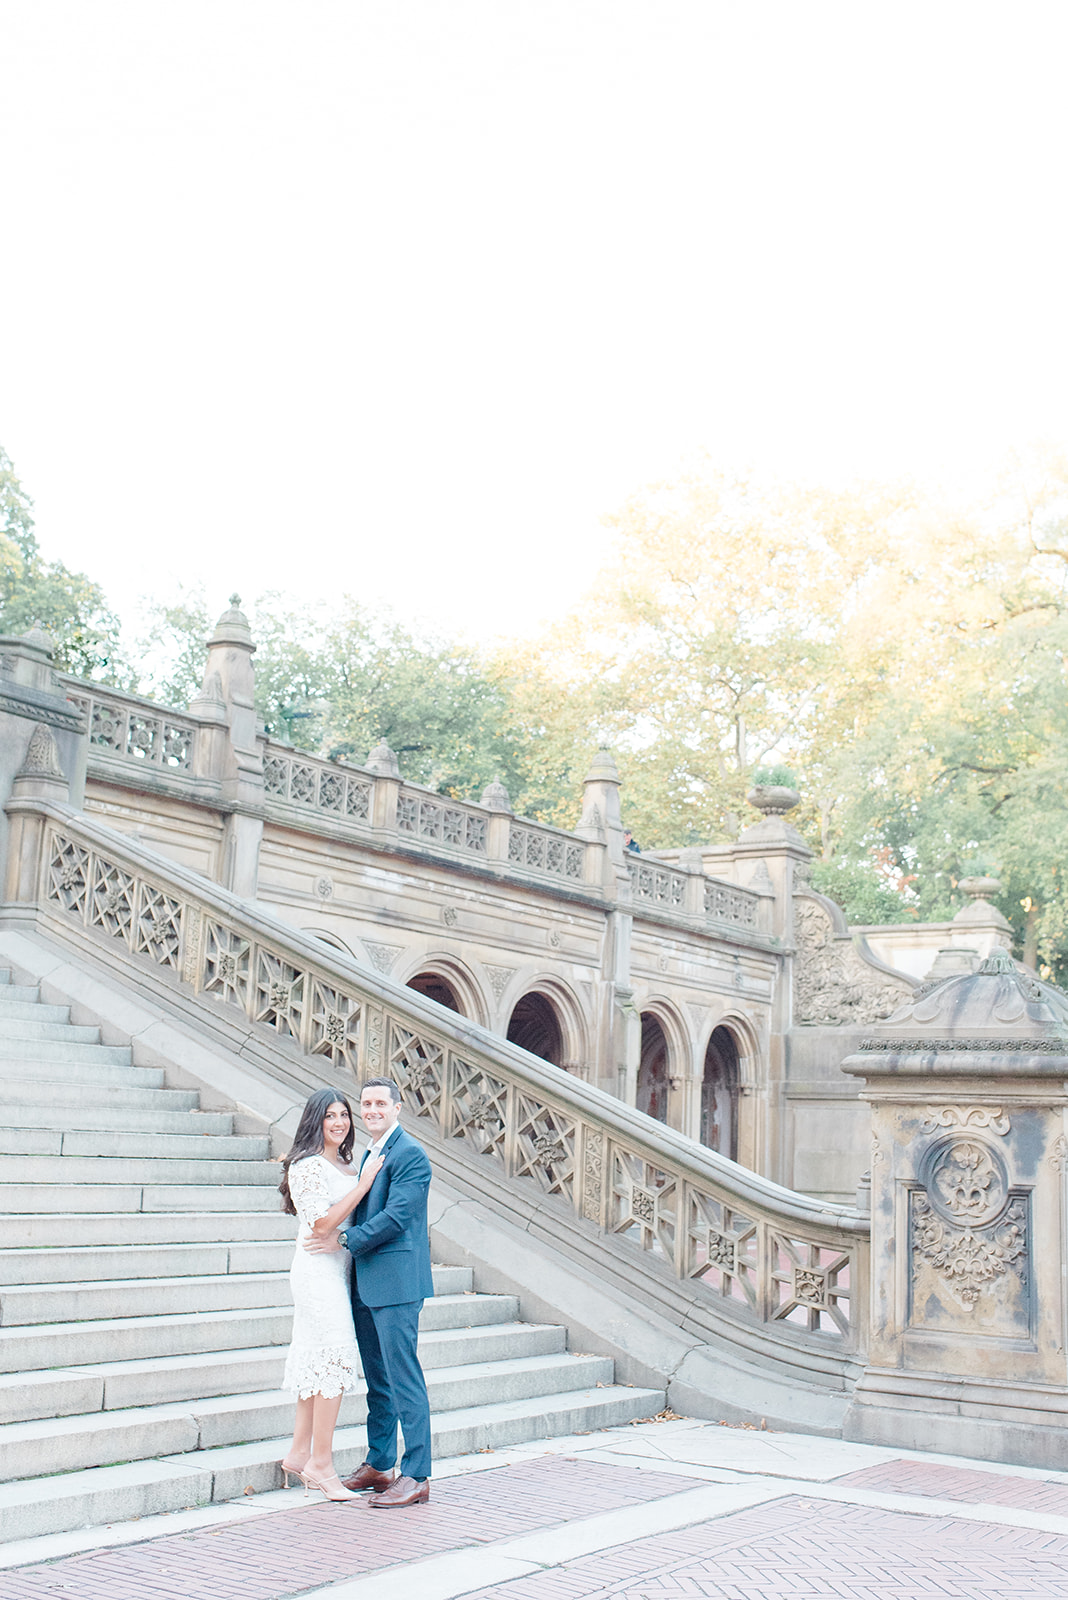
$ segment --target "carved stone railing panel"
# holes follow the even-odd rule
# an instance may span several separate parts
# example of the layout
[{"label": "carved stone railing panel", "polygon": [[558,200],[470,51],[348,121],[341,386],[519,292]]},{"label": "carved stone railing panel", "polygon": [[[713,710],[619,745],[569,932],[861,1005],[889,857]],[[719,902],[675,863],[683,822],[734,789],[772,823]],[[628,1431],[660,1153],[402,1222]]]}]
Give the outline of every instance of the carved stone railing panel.
[{"label": "carved stone railing panel", "polygon": [[489,813],[436,796],[427,795],[402,786],[397,803],[397,829],[399,833],[441,845],[449,849],[482,856],[487,854]]},{"label": "carved stone railing panel", "polygon": [[371,820],[374,779],[372,775],[306,754],[288,751],[268,741],[264,753],[264,788],[267,799],[287,802],[351,822],[367,824]]},{"label": "carved stone railing panel", "polygon": [[585,870],[585,848],[583,843],[567,833],[538,825],[512,821],[509,828],[508,861],[515,867],[578,883],[583,881]]},{"label": "carved stone railing panel", "polygon": [[64,677],[62,681],[68,692],[68,699],[85,714],[90,749],[103,751],[114,757],[175,772],[192,773],[197,722],[181,713],[144,702],[116,691]]},{"label": "carved stone railing panel", "polygon": [[704,896],[704,905],[706,916],[709,920],[743,928],[755,930],[758,924],[758,911],[760,896],[749,890],[721,880],[710,878],[705,881]]},{"label": "carved stone railing panel", "polygon": [[440,1141],[461,1143],[508,1183],[606,1234],[617,1251],[634,1252],[630,1271],[665,1273],[731,1321],[820,1359],[850,1355],[863,1340],[851,1294],[866,1258],[867,1221],[848,1208],[824,1205],[784,1190],[661,1128],[616,1101],[464,1021],[429,1016],[429,1001],[347,964],[224,892],[65,808],[29,800],[16,803],[45,817],[39,887],[42,916],[124,952],[132,963],[148,964],[302,1058],[306,1066],[393,1077],[415,1124],[423,1122]]},{"label": "carved stone railing panel", "polygon": [[642,862],[632,866],[631,876],[634,896],[636,900],[680,912],[685,909],[688,874],[671,867]]}]

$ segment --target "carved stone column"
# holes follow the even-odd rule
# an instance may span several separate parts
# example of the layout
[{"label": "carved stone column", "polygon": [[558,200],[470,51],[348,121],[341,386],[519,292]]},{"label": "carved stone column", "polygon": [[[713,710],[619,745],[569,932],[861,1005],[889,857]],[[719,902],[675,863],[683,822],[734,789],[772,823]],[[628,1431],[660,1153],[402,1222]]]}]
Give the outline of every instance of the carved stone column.
[{"label": "carved stone column", "polygon": [[[84,706],[70,701],[54,667],[51,637],[37,628],[26,635],[0,637],[0,807],[12,796],[36,795],[66,801],[78,808],[83,804],[88,736]],[[8,898],[23,898],[12,885],[33,876],[29,860],[16,859],[33,847],[22,831],[23,824],[12,819],[10,835],[8,817],[0,809],[0,862],[7,862],[9,877]]]},{"label": "carved stone column", "polygon": [[[208,655],[202,689],[192,708],[202,719],[203,754],[197,760],[218,768],[209,775],[218,777],[227,814],[224,836],[223,884],[243,897],[254,898],[257,889],[259,850],[263,830],[264,790],[262,747],[258,737],[254,701],[254,673],[252,657],[256,647],[237,595],[232,595],[230,608],[220,617],[208,646]],[[225,743],[219,736],[224,726],[229,731]]]},{"label": "carved stone column", "polygon": [[894,1446],[937,1450],[1043,1466],[1068,1467],[1068,1363],[1064,1265],[1068,1248],[1065,1195],[1068,1052],[1068,997],[1017,967],[1005,952],[996,950],[973,972],[927,986],[866,1035],[843,1069],[864,1079],[872,1111],[872,1301],[868,1365],[857,1386],[846,1424],[847,1437]]}]

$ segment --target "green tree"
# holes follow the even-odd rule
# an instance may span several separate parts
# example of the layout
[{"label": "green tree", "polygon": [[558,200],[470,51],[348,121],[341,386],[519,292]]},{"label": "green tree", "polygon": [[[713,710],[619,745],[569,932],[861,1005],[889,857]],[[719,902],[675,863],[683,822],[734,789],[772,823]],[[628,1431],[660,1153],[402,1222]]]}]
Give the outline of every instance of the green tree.
[{"label": "green tree", "polygon": [[112,682],[126,676],[126,668],[119,651],[119,621],[109,608],[102,590],[83,573],[73,572],[60,562],[47,562],[40,553],[32,515],[32,501],[23,488],[5,451],[0,447],[0,631],[17,636],[39,626],[50,634],[54,642],[56,664],[62,669],[86,677],[96,676]]}]

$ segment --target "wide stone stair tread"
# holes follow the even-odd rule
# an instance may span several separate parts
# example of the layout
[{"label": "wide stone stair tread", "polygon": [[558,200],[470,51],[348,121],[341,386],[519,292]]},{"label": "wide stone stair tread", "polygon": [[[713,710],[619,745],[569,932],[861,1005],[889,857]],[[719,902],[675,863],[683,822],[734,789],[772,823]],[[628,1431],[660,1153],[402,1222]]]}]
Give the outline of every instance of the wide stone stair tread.
[{"label": "wide stone stair tread", "polygon": [[11,982],[9,973],[7,980],[0,976],[0,1004],[40,1003],[40,991],[38,985],[22,985]]},{"label": "wide stone stair tread", "polygon": [[[197,1108],[199,1097],[196,1091],[142,1085],[139,1077],[132,1083],[80,1083],[78,1087],[79,1123],[83,1112],[88,1115],[111,1110],[122,1112],[152,1111],[157,1112],[192,1112]],[[19,1105],[48,1110],[50,1115],[62,1114],[63,1126],[69,1125],[71,1106],[70,1080],[58,1074],[54,1079],[45,1079],[35,1069],[32,1078],[0,1073],[2,1084],[0,1092],[5,1111]],[[151,1069],[131,1068],[130,1072],[140,1073]],[[202,1113],[212,1117],[218,1113]]]},{"label": "wide stone stair tread", "polygon": [[[198,1137],[232,1136],[233,1115],[225,1112],[203,1112],[177,1107],[156,1109],[127,1106],[121,1093],[113,1105],[87,1104],[83,1096],[79,1096],[78,1116],[79,1130],[84,1135],[93,1132],[182,1135]],[[5,1089],[5,1102],[0,1110],[0,1125],[3,1129],[48,1127],[55,1121],[61,1124],[64,1113],[60,1096],[52,1102],[28,1096],[16,1103]],[[172,1091],[147,1091],[162,1095]]]},{"label": "wide stone stair tread", "polygon": [[216,1211],[175,1213],[67,1212],[0,1215],[0,1245],[9,1248],[37,1247],[60,1250],[69,1247],[119,1247],[171,1243],[184,1244],[287,1240],[292,1246],[294,1231],[293,1219],[279,1210],[229,1212],[220,1208]]},{"label": "wide stone stair tread", "polygon": [[285,1303],[289,1296],[287,1275],[276,1271],[265,1273],[235,1273],[167,1278],[93,1281],[37,1285],[7,1285],[0,1289],[0,1324],[5,1329],[47,1322],[58,1324],[68,1319],[79,1322],[107,1318],[251,1308],[259,1309]]},{"label": "wide stone stair tread", "polygon": [[[20,1047],[11,1046],[13,1053],[0,1054],[0,1081],[4,1081],[3,1095],[7,1095],[6,1080],[26,1081],[28,1069],[32,1069],[32,1080],[35,1085],[60,1084],[68,1087],[68,1110],[71,1104],[69,1091],[72,1086],[163,1089],[165,1076],[162,1069],[145,1067],[99,1059],[87,1053],[83,1058],[68,1060],[65,1052],[77,1049],[93,1053],[111,1048],[101,1045],[63,1047],[63,1055],[48,1054],[39,1061]],[[44,1047],[51,1052],[57,1047]],[[40,1067],[46,1068],[45,1072],[37,1072]]]},{"label": "wide stone stair tread", "polygon": [[7,998],[13,986],[0,984],[0,1025],[6,1033],[8,1022],[31,1020],[46,1022],[70,1023],[70,1007],[66,1005],[52,1005],[36,1000],[23,999],[13,1000]]},{"label": "wide stone stair tread", "polygon": [[22,1372],[49,1367],[68,1367],[73,1350],[88,1363],[92,1363],[243,1348],[249,1344],[286,1344],[290,1336],[292,1304],[280,1304],[272,1307],[94,1320],[80,1323],[49,1324],[0,1330],[0,1372]]},{"label": "wide stone stair tread", "polygon": [[269,1142],[266,1138],[242,1135],[179,1134],[97,1130],[67,1130],[51,1126],[11,1128],[4,1113],[0,1118],[0,1154],[62,1156],[118,1159],[127,1162],[143,1158],[167,1160],[242,1160],[265,1162],[269,1155]]},{"label": "wide stone stair tread", "polygon": [[[96,1045],[101,1043],[99,1027],[73,1024],[68,1021],[49,1020],[36,1017],[22,1017],[12,1018],[8,1012],[0,1015],[3,1040],[8,1042],[21,1041],[43,1041],[47,1042]],[[129,1059],[129,1047],[117,1047],[125,1050]]]},{"label": "wide stone stair tread", "polygon": [[276,1190],[280,1175],[279,1166],[269,1161],[198,1158],[81,1156],[14,1156],[4,1160],[5,1185],[83,1182],[89,1184],[160,1184],[173,1185],[218,1184],[269,1185]]},{"label": "wide stone stair tread", "polygon": [[0,1295],[5,1285],[38,1286],[149,1278],[154,1268],[164,1269],[160,1275],[172,1278],[251,1272],[288,1272],[293,1252],[292,1242],[287,1239],[270,1240],[222,1241],[212,1244],[176,1242],[150,1245],[111,1245],[41,1249],[0,1249]]},{"label": "wide stone stair tread", "polygon": [[150,1072],[160,1069],[137,1068],[132,1065],[132,1050],[126,1046],[109,1046],[97,1042],[57,1041],[10,1036],[5,1028],[0,1035],[0,1062],[48,1063],[51,1067],[80,1064],[124,1066],[131,1072]]}]

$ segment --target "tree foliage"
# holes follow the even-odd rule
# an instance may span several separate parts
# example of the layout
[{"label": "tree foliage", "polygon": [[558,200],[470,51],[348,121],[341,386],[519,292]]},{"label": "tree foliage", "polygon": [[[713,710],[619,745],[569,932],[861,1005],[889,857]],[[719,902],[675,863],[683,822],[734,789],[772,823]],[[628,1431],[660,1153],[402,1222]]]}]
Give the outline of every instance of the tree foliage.
[{"label": "tree foliage", "polygon": [[84,676],[101,676],[112,680],[123,669],[119,652],[119,621],[110,610],[100,586],[81,573],[71,571],[60,561],[48,562],[42,557],[34,529],[31,500],[22,486],[5,451],[0,446],[0,632],[17,636],[38,627],[48,632],[54,641],[56,663],[60,668]]}]

